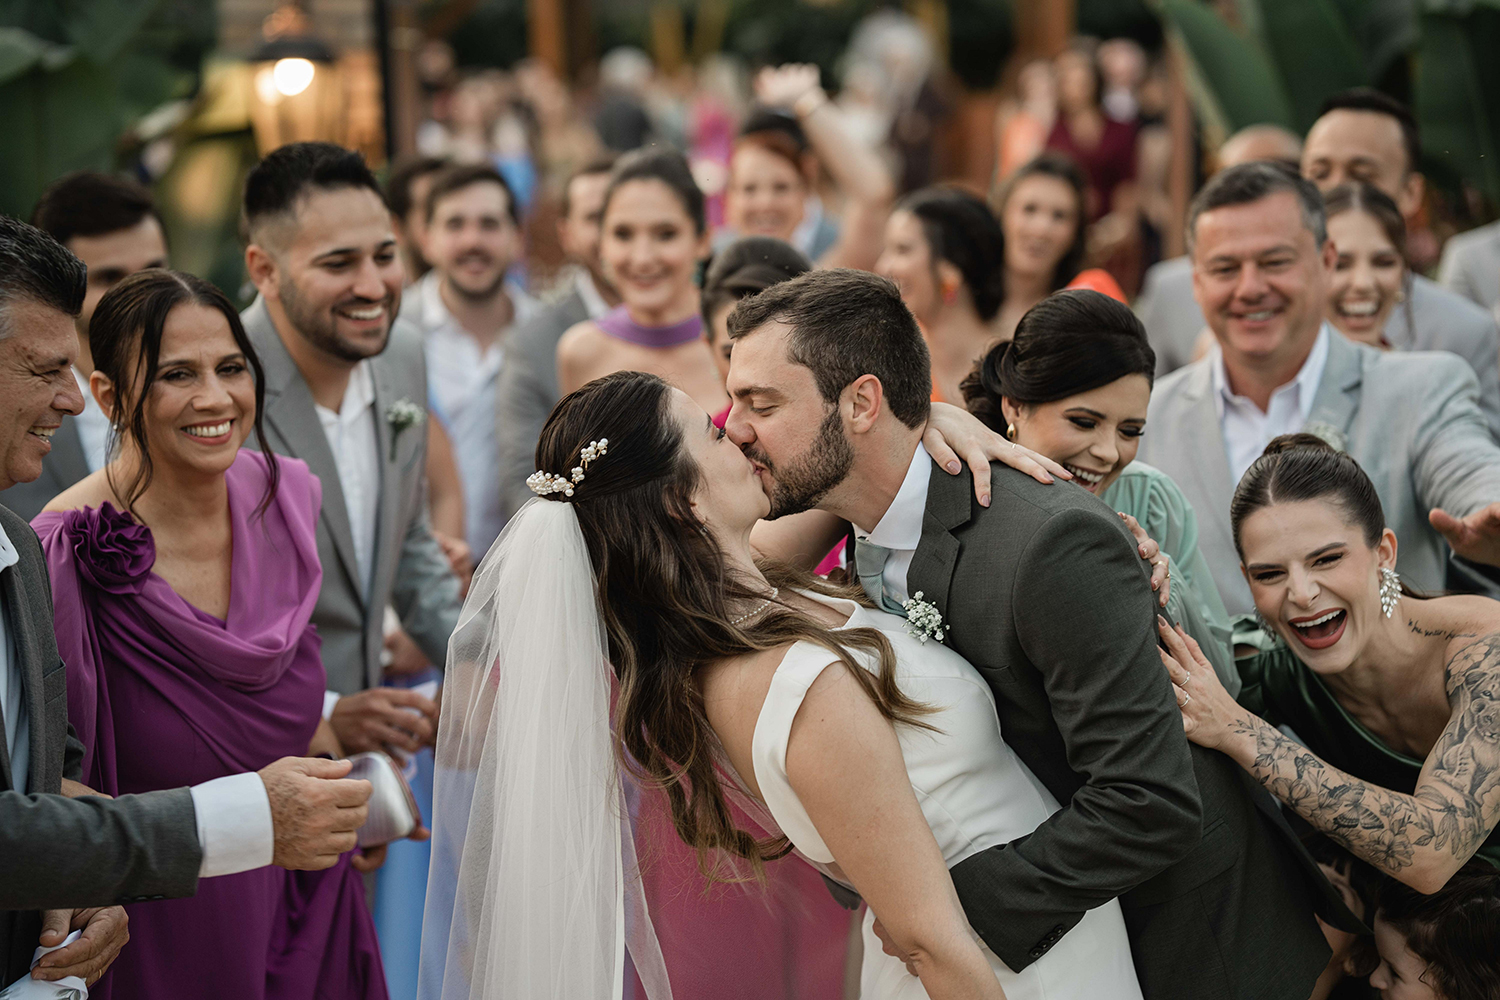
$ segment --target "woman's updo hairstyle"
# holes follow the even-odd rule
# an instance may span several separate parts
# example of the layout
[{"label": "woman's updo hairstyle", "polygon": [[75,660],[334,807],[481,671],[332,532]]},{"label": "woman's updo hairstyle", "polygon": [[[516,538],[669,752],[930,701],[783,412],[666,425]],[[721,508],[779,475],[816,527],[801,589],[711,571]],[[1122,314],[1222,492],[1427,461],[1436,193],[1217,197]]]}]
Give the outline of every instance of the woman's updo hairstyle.
[{"label": "woman's updo hairstyle", "polygon": [[604,198],[601,217],[607,216],[609,205],[616,191],[623,185],[632,181],[655,180],[665,184],[678,199],[693,222],[697,233],[702,235],[707,225],[704,195],[693,176],[687,160],[675,150],[653,147],[646,147],[626,154],[619,159],[612,170]]},{"label": "woman's updo hairstyle", "polygon": [[1007,424],[1001,405],[1002,398],[1023,406],[1033,406],[1063,399],[1104,386],[1128,375],[1144,375],[1149,386],[1154,380],[1156,360],[1142,323],[1128,307],[1109,296],[1091,290],[1077,289],[1053,293],[1028,311],[1017,324],[1014,340],[993,346],[960,385],[968,410],[994,430],[1004,432]]},{"label": "woman's updo hairstyle", "polygon": [[1230,513],[1234,542],[1242,560],[1241,530],[1245,520],[1256,511],[1275,504],[1327,499],[1340,509],[1349,523],[1358,527],[1367,546],[1375,547],[1387,525],[1380,499],[1369,477],[1354,459],[1313,434],[1296,433],[1275,437],[1242,477],[1231,501]]},{"label": "woman's updo hairstyle", "polygon": [[806,255],[787,242],[772,237],[752,236],[736,240],[713,258],[705,274],[701,296],[701,311],[706,334],[712,339],[711,317],[721,307],[812,270],[813,265]]},{"label": "woman's updo hairstyle", "polygon": [[989,323],[997,314],[1004,299],[1004,239],[999,223],[983,199],[957,186],[939,185],[922,189],[905,197],[895,208],[911,212],[921,223],[934,267],[940,259],[949,262],[959,270],[981,320]]}]

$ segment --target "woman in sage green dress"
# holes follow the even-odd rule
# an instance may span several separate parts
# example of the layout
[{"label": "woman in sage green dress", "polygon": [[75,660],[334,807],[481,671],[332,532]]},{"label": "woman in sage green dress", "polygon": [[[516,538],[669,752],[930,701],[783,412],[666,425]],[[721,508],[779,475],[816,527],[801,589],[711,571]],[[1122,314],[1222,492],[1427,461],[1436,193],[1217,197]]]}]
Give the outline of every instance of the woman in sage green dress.
[{"label": "woman in sage green dress", "polygon": [[1056,293],[1029,311],[1017,326],[1014,340],[993,346],[962,384],[966,405],[979,419],[1014,442],[1063,464],[1081,487],[1092,492],[1157,544],[1168,560],[1171,580],[1164,612],[1197,640],[1229,691],[1239,691],[1239,680],[1231,653],[1230,620],[1197,544],[1198,530],[1194,510],[1170,476],[1134,459],[1145,427],[1156,361],[1140,321],[1126,305],[1095,291],[1071,290]]},{"label": "woman in sage green dress", "polygon": [[1230,508],[1234,537],[1259,615],[1278,643],[1239,665],[1246,684],[1236,703],[1189,639],[1163,627],[1163,660],[1177,688],[1187,734],[1195,743],[1226,753],[1287,806],[1358,857],[1422,893],[1436,892],[1473,856],[1500,865],[1500,602],[1472,595],[1421,598],[1398,583],[1396,535],[1386,526],[1378,497],[1368,477],[1353,459],[1309,434],[1276,437],[1240,482]]}]

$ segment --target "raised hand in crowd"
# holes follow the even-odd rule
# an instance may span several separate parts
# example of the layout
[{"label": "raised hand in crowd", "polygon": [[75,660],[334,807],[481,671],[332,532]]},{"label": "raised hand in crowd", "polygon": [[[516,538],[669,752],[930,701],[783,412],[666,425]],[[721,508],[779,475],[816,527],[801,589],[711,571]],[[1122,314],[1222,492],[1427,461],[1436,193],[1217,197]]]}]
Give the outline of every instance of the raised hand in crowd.
[{"label": "raised hand in crowd", "polygon": [[1470,561],[1490,566],[1500,566],[1500,502],[1494,502],[1465,517],[1456,517],[1441,508],[1434,508],[1429,514],[1429,523],[1445,538],[1455,555]]}]

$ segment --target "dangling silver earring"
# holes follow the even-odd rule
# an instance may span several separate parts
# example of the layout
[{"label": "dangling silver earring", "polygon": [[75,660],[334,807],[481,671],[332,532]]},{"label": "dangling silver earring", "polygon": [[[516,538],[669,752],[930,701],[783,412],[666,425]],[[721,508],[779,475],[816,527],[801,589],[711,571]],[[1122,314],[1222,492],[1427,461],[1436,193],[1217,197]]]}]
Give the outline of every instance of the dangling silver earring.
[{"label": "dangling silver earring", "polygon": [[1391,568],[1382,568],[1380,572],[1381,577],[1380,592],[1381,609],[1386,618],[1392,617],[1401,595],[1400,584],[1400,579],[1397,573]]}]

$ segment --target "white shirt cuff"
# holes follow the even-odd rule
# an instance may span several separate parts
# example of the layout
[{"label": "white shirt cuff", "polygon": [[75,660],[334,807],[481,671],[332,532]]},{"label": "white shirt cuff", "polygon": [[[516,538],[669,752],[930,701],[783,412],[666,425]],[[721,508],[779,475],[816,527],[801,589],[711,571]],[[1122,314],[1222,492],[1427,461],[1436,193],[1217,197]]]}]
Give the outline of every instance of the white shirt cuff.
[{"label": "white shirt cuff", "polygon": [[205,878],[238,873],[270,865],[274,855],[274,830],[269,799],[260,776],[254,771],[215,779],[190,788],[195,810],[197,830],[203,854],[198,877]]},{"label": "white shirt cuff", "polygon": [[322,718],[326,720],[330,718],[338,701],[341,699],[342,695],[335,691],[325,690],[322,714]]}]

